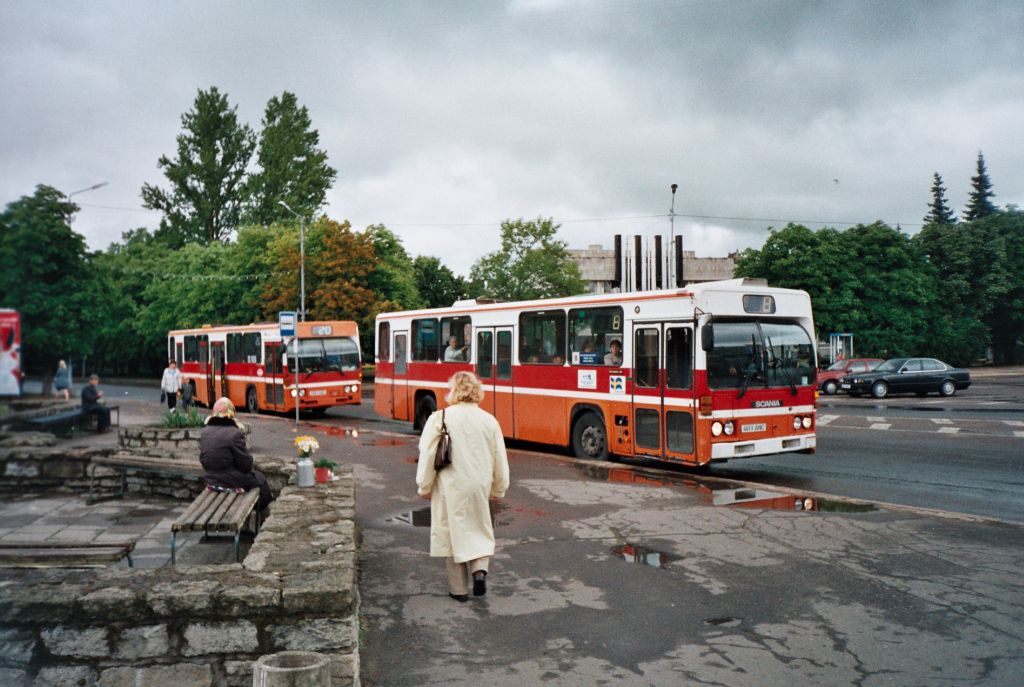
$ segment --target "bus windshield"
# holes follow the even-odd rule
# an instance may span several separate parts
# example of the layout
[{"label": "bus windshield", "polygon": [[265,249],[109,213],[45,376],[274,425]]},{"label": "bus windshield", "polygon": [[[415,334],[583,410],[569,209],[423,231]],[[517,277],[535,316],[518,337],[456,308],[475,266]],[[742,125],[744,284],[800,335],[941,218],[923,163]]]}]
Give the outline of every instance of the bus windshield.
[{"label": "bus windshield", "polygon": [[789,322],[748,320],[750,321],[715,321],[714,326],[714,348],[707,352],[707,384],[714,389],[742,389],[760,387],[789,387],[813,384],[815,379],[814,352],[810,335],[798,324]]},{"label": "bus windshield", "polygon": [[[326,338],[324,339],[299,339],[298,369],[299,373],[327,372],[349,372],[357,370],[359,366],[359,359],[358,346],[352,338]],[[294,341],[288,345],[287,352],[290,360],[294,359],[295,353],[295,345]]]}]

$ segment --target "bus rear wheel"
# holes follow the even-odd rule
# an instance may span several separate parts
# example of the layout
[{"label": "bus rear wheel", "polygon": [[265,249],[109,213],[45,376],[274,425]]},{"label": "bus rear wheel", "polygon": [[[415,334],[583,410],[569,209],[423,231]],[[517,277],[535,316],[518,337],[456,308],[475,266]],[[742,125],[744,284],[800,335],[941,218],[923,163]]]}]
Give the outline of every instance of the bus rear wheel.
[{"label": "bus rear wheel", "polygon": [[251,386],[247,388],[246,395],[246,409],[249,414],[258,414],[259,408],[257,392],[255,387]]},{"label": "bus rear wheel", "polygon": [[584,412],[576,421],[573,427],[572,438],[573,453],[579,458],[595,460],[607,460],[609,456],[607,437],[604,424],[599,416],[593,412]]},{"label": "bus rear wheel", "polygon": [[425,396],[417,403],[413,427],[414,431],[421,432],[430,416],[437,410],[436,402],[432,396]]}]

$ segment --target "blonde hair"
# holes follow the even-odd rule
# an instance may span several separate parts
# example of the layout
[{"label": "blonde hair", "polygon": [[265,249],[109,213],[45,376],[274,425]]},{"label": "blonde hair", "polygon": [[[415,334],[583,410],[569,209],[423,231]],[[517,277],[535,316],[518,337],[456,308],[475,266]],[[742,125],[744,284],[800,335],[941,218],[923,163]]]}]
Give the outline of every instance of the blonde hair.
[{"label": "blonde hair", "polygon": [[448,384],[450,390],[445,399],[447,403],[452,404],[463,402],[478,403],[483,400],[484,394],[480,381],[473,373],[465,371],[461,371],[456,373],[449,379]]}]

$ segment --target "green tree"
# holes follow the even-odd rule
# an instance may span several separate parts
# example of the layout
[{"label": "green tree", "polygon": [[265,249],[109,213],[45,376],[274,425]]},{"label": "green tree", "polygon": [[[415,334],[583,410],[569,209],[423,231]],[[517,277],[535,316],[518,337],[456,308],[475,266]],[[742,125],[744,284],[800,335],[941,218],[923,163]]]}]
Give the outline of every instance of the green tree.
[{"label": "green tree", "polygon": [[378,294],[380,299],[397,304],[398,309],[414,309],[423,307],[424,303],[416,287],[413,261],[404,247],[399,237],[382,225],[372,225],[367,228],[366,232],[373,244],[376,265],[367,278],[367,287]]},{"label": "green tree", "polygon": [[298,214],[312,218],[324,205],[327,190],[333,185],[337,171],[328,165],[327,153],[318,148],[320,136],[313,126],[306,107],[299,107],[295,95],[285,91],[280,98],[274,97],[267,103],[257,154],[259,170],[250,176],[246,185],[247,205],[244,212],[244,222],[267,225],[277,221],[292,219],[290,214],[278,204],[283,200]]},{"label": "green tree", "polygon": [[987,173],[983,154],[979,150],[976,166],[976,175],[971,178],[972,188],[969,194],[968,204],[963,214],[963,219],[969,222],[999,212],[991,200],[995,195],[992,189],[992,185]]},{"label": "green tree", "polygon": [[519,300],[558,297],[583,293],[586,288],[577,265],[569,256],[564,242],[555,238],[559,227],[552,219],[525,220],[521,219],[503,221],[501,228],[501,249],[481,257],[472,267],[470,273],[471,289],[475,295],[508,300]]},{"label": "green tree", "polygon": [[922,219],[925,224],[951,225],[956,223],[955,213],[950,208],[946,199],[946,191],[941,176],[936,172],[933,176],[933,183],[931,187],[932,200],[929,206],[929,213]]},{"label": "green tree", "polygon": [[145,183],[142,189],[143,206],[164,213],[157,235],[175,248],[189,242],[207,243],[226,240],[238,224],[242,202],[242,189],[247,167],[255,146],[254,136],[249,126],[239,124],[235,107],[230,107],[226,96],[212,86],[208,91],[199,90],[192,110],[182,115],[183,132],[177,136],[177,155],[173,160],[164,155],[159,158],[158,164],[170,184],[169,191]]},{"label": "green tree", "polygon": [[426,308],[450,307],[456,300],[464,297],[468,288],[464,279],[456,275],[436,257],[428,256],[417,256],[413,262],[414,275],[416,288]]},{"label": "green tree", "polygon": [[9,204],[0,216],[0,304],[20,311],[22,319],[22,345],[26,367],[46,372],[46,387],[58,360],[63,357],[91,355],[99,326],[105,319],[105,305],[113,296],[99,293],[99,284],[83,237],[71,229],[68,218],[77,209],[61,192],[50,186],[38,185],[33,196],[25,196]]}]

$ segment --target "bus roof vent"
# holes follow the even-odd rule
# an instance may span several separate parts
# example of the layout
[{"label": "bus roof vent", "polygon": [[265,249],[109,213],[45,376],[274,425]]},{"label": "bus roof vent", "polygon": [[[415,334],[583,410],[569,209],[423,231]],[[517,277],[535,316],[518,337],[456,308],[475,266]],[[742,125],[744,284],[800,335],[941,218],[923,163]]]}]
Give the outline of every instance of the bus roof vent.
[{"label": "bus roof vent", "polygon": [[475,299],[468,299],[458,300],[454,302],[452,307],[461,307],[477,305],[493,304],[503,302],[502,300],[491,298],[477,298]]},{"label": "bus roof vent", "polygon": [[742,280],[742,284],[745,286],[762,286],[767,287],[768,283],[767,279],[763,278],[754,278],[744,277]]}]

